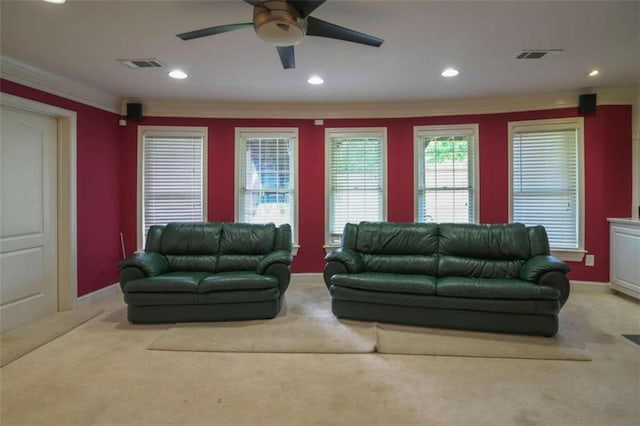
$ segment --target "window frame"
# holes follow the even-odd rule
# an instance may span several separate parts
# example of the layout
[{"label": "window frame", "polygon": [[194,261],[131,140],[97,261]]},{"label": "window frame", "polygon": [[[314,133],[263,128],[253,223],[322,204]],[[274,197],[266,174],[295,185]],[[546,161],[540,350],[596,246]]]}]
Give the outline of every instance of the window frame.
[{"label": "window frame", "polygon": [[382,217],[381,221],[388,221],[388,158],[387,154],[388,148],[388,144],[387,127],[351,127],[347,128],[325,128],[325,228],[325,243],[323,247],[327,253],[341,246],[331,242],[330,222],[331,194],[331,138],[336,137],[359,137],[374,136],[382,139],[382,206]]},{"label": "window frame", "polygon": [[239,223],[240,207],[240,191],[243,185],[245,176],[243,176],[244,167],[240,161],[242,157],[242,151],[245,146],[244,141],[248,136],[259,138],[275,138],[280,137],[292,139],[292,167],[290,179],[292,187],[292,193],[291,195],[293,223],[291,223],[293,238],[293,245],[292,252],[295,257],[300,247],[299,242],[299,186],[298,182],[299,158],[298,144],[299,136],[299,128],[295,127],[235,127],[234,150],[234,164],[235,168],[234,179],[234,220]]},{"label": "window frame", "polygon": [[513,185],[514,172],[513,170],[514,152],[513,148],[514,136],[517,132],[524,131],[530,132],[535,131],[541,132],[559,130],[564,130],[568,128],[575,128],[577,133],[577,164],[576,188],[578,211],[576,218],[578,222],[577,231],[578,249],[555,249],[551,246],[551,254],[554,256],[566,261],[582,262],[584,256],[587,252],[585,249],[585,182],[584,149],[584,117],[569,117],[567,118],[545,119],[537,120],[515,121],[508,122],[508,126],[509,190],[509,221],[513,223],[513,194],[514,190]]},{"label": "window frame", "polygon": [[193,136],[202,137],[203,148],[202,157],[202,221],[206,223],[208,212],[208,201],[207,197],[208,191],[208,127],[182,126],[168,126],[138,125],[137,148],[137,211],[136,238],[138,251],[144,250],[145,245],[143,228],[144,222],[144,140],[145,135],[154,136],[164,136],[168,137]]},{"label": "window frame", "polygon": [[480,174],[479,151],[479,123],[470,123],[468,124],[442,125],[436,125],[414,126],[414,222],[418,222],[419,208],[418,198],[420,193],[419,174],[422,159],[421,150],[422,143],[421,138],[427,135],[437,135],[441,136],[465,134],[470,133],[472,136],[471,148],[473,153],[473,182],[472,186],[474,207],[473,212],[473,222],[467,223],[479,223],[480,203]]}]

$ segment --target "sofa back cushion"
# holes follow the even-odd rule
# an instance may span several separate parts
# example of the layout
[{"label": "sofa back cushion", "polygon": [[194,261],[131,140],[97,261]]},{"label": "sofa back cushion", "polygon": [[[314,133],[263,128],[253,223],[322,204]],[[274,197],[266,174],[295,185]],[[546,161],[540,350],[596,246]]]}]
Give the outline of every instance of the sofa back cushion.
[{"label": "sofa back cushion", "polygon": [[189,271],[216,272],[217,256],[220,246],[221,224],[217,223],[170,223],[162,228],[162,232],[160,238],[156,235],[159,231],[154,226],[149,230],[146,250],[151,251],[150,249],[157,247],[158,252],[166,256],[170,271]]},{"label": "sofa back cushion", "polygon": [[343,236],[343,242],[361,254],[365,271],[378,272],[436,275],[438,240],[438,224],[412,223],[361,222],[356,228],[347,226],[346,231],[347,235]]},{"label": "sofa back cushion", "polygon": [[220,241],[220,248],[217,268],[217,272],[232,271],[255,270],[261,258],[266,254],[273,251],[276,234],[276,228],[273,223],[263,224],[224,223],[222,229],[222,233]]},{"label": "sofa back cushion", "polygon": [[510,224],[487,225],[465,224],[439,224],[439,253],[438,276],[459,276],[489,278],[507,278],[518,277],[520,268],[531,256],[531,247],[527,228],[523,224],[514,223]]}]

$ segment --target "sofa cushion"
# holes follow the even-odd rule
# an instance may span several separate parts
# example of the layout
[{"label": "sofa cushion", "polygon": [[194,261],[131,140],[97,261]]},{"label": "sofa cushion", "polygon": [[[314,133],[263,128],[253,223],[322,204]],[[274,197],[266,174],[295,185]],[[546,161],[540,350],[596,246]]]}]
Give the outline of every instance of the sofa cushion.
[{"label": "sofa cushion", "polygon": [[183,271],[209,272],[213,273],[216,272],[216,267],[218,259],[216,255],[165,255],[169,266],[169,270],[178,272]]},{"label": "sofa cushion", "polygon": [[[125,303],[138,306],[168,306],[191,305],[229,304],[242,303],[256,303],[273,300],[277,300],[280,296],[280,291],[276,288],[258,290],[220,291],[199,294],[193,293],[125,293]],[[251,310],[250,304],[246,309]]]},{"label": "sofa cushion", "polygon": [[126,283],[125,288],[125,293],[136,292],[161,293],[197,293],[200,281],[211,274],[204,272],[171,272],[161,275],[133,280]]},{"label": "sofa cushion", "polygon": [[260,275],[254,272],[224,272],[208,276],[201,281],[197,292],[204,293],[220,291],[239,290],[256,290],[278,288],[278,281],[275,276],[267,275]]},{"label": "sofa cushion", "polygon": [[445,255],[491,260],[525,260],[531,258],[531,252],[527,229],[525,225],[517,223],[505,224],[484,225],[452,224],[439,224],[439,254]]},{"label": "sofa cushion", "polygon": [[399,306],[404,306],[439,309],[450,309],[470,311],[528,314],[536,314],[551,315],[556,314],[560,309],[560,304],[558,300],[536,300],[528,299],[520,300],[447,297],[440,297],[433,295],[421,295],[401,293],[388,293],[360,290],[344,287],[332,286],[330,291],[332,298],[339,300]]},{"label": "sofa cushion", "polygon": [[520,270],[525,261],[523,260],[496,260],[478,259],[465,257],[447,256],[439,256],[438,261],[437,275],[440,277],[455,276],[481,278],[519,278]]},{"label": "sofa cushion", "polygon": [[255,272],[260,261],[265,255],[254,255],[239,254],[235,255],[219,255],[216,268],[216,272],[241,271],[251,271]]},{"label": "sofa cushion", "polygon": [[436,275],[438,262],[437,261],[437,256],[419,255],[415,255],[369,254],[362,254],[361,256],[363,263],[363,270],[369,272],[379,272],[386,273],[407,274]]},{"label": "sofa cushion", "polygon": [[436,286],[436,296],[467,298],[502,299],[537,299],[556,300],[560,298],[560,293],[558,289],[548,286],[538,285],[516,279],[479,278],[461,277],[445,277],[437,279]]},{"label": "sofa cushion", "polygon": [[160,253],[168,255],[215,255],[219,252],[220,239],[222,224],[218,223],[170,223],[165,226],[160,243]]},{"label": "sofa cushion", "polygon": [[361,253],[370,254],[410,255],[411,254],[432,255],[436,253],[438,249],[438,225],[429,223],[395,223],[373,222],[362,222],[358,225],[357,240],[355,249]]},{"label": "sofa cushion", "polygon": [[431,295],[435,294],[435,277],[424,275],[396,274],[363,272],[358,274],[336,274],[331,277],[331,284],[334,286],[346,287],[355,289],[381,292]]},{"label": "sofa cushion", "polygon": [[235,223],[231,224],[222,224],[222,233],[220,245],[220,255],[263,255],[268,253],[273,250],[275,238],[275,226],[273,223],[265,224],[252,224]]}]

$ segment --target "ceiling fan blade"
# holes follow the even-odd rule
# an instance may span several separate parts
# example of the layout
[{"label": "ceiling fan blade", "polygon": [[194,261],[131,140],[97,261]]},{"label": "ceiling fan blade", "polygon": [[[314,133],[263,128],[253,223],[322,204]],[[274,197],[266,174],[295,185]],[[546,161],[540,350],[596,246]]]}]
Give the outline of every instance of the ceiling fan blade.
[{"label": "ceiling fan blade", "polygon": [[228,32],[242,29],[250,27],[253,27],[253,23],[240,23],[236,24],[231,24],[205,28],[188,32],[177,34],[177,36],[183,40],[189,40],[213,35]]},{"label": "ceiling fan blade", "polygon": [[303,1],[295,0],[290,0],[286,2],[294,7],[299,13],[300,17],[304,18],[311,14],[313,11],[323,4],[327,0],[306,0],[308,1],[302,0]]},{"label": "ceiling fan blade", "polygon": [[268,11],[270,11],[271,10],[260,1],[258,0],[242,0],[245,2],[256,7],[262,7],[266,9]]},{"label": "ceiling fan blade", "polygon": [[323,37],[336,39],[378,47],[385,41],[382,39],[353,30],[311,17],[307,17],[308,26],[306,35]]},{"label": "ceiling fan blade", "polygon": [[295,69],[295,57],[294,46],[286,46],[282,47],[277,45],[277,50],[280,57],[281,62],[284,69]]}]

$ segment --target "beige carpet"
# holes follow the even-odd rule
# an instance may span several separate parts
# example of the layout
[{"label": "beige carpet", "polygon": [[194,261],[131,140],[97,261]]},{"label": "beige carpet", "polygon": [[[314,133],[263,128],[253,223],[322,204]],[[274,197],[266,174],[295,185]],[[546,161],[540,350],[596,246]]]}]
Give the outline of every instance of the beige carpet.
[{"label": "beige carpet", "polygon": [[579,329],[570,312],[563,314],[561,332],[553,338],[462,331],[345,320],[335,318],[331,312],[329,295],[324,285],[298,283],[287,291],[285,306],[279,316],[271,320],[210,323],[195,323],[179,324],[169,329],[148,347],[153,350],[218,352],[281,353],[368,353],[375,352],[389,354],[455,356],[496,358],[512,358],[566,360],[590,360]]},{"label": "beige carpet", "polygon": [[67,333],[78,326],[95,317],[104,311],[100,310],[79,310],[77,311],[69,311],[59,312],[36,321],[27,325],[10,330],[0,335],[0,367],[4,366],[43,345]]}]

